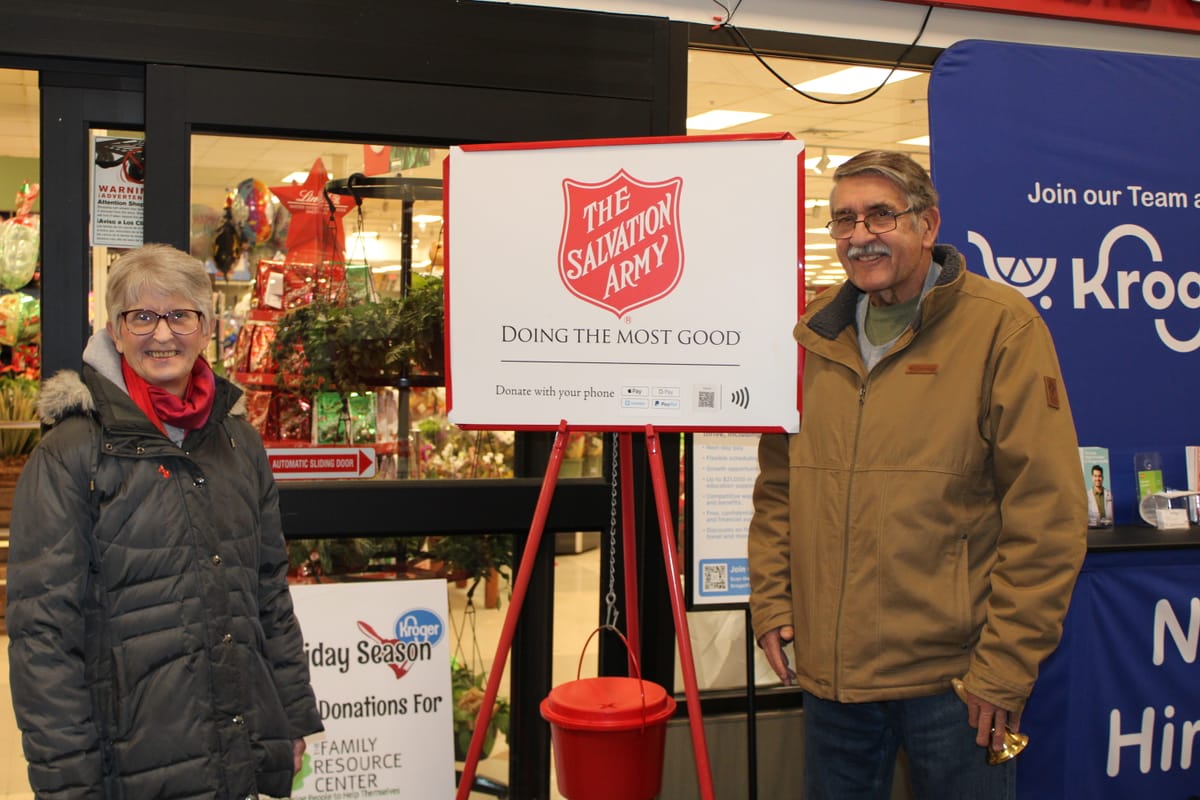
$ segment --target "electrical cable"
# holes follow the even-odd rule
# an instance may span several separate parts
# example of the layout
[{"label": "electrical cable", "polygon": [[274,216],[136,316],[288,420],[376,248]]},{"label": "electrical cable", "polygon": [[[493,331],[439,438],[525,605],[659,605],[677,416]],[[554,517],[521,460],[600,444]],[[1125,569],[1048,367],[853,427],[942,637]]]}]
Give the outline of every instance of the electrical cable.
[{"label": "electrical cable", "polygon": [[731,9],[719,0],[712,1],[725,12],[724,18],[714,16],[713,30],[729,29],[741,44],[769,73],[795,93],[815,102],[834,105],[847,105],[862,102],[871,98],[884,88],[893,75],[922,38],[932,14],[933,6],[929,6],[915,38],[899,56],[882,82],[866,94],[856,98],[844,100],[822,99],[799,89],[770,66],[752,45],[748,41],[737,26],[732,23],[732,19],[740,7],[741,0],[737,1]]}]

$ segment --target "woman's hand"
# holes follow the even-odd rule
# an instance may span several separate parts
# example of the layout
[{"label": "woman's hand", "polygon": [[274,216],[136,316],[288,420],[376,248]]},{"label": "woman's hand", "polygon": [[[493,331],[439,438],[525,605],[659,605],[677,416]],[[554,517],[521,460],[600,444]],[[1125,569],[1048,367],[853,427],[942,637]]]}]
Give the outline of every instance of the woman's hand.
[{"label": "woman's hand", "polygon": [[302,759],[306,749],[306,741],[302,738],[293,741],[293,775],[299,774],[302,764]]}]

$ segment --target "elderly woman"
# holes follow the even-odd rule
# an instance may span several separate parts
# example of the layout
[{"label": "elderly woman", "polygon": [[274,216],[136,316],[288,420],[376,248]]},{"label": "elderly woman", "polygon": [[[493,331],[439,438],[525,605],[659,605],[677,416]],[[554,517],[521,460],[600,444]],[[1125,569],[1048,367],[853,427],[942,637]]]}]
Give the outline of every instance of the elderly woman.
[{"label": "elderly woman", "polygon": [[30,459],[19,481],[12,517],[8,585],[11,690],[33,788],[38,798],[239,798],[288,795],[304,749],[304,736],[322,729],[286,579],[287,559],[273,479],[261,441],[238,410],[239,390],[213,372],[202,355],[213,326],[211,281],[199,261],[166,245],[147,245],[123,255],[111,268],[107,292],[108,328],[93,335],[84,352],[82,375],[64,370],[44,383],[38,410],[50,429]]}]

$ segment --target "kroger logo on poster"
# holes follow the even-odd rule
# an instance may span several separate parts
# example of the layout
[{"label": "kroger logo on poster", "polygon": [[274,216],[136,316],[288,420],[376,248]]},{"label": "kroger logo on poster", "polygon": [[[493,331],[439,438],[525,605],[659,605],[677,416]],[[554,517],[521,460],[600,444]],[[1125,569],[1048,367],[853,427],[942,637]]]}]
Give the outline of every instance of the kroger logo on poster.
[{"label": "kroger logo on poster", "polygon": [[400,615],[395,623],[394,635],[398,641],[407,643],[426,644],[432,647],[437,645],[443,637],[445,630],[445,624],[439,615],[427,609],[412,609]]},{"label": "kroger logo on poster", "polygon": [[558,261],[559,274],[567,289],[582,300],[613,312],[617,317],[667,296],[679,282],[685,262],[679,223],[679,201],[683,180],[677,177],[657,183],[641,182],[621,168],[615,175],[600,183],[586,183],[568,179],[563,180],[564,216]]},{"label": "kroger logo on poster", "polygon": [[[1178,322],[1169,323],[1164,314],[1173,309],[1200,309],[1200,271],[1189,270],[1175,276],[1165,269],[1162,249],[1154,235],[1144,227],[1134,224],[1120,224],[1109,230],[1100,241],[1094,262],[1083,256],[1071,256],[1069,276],[1073,308],[1125,312],[1148,309],[1158,338],[1166,348],[1179,353],[1189,353],[1200,349],[1200,327],[1193,322],[1182,328]],[[1017,256],[996,256],[989,241],[979,232],[969,229],[966,240],[979,251],[988,278],[1011,285],[1044,310],[1052,308],[1053,298],[1046,293],[1058,272],[1058,258],[1044,254]],[[1128,248],[1119,266],[1114,264],[1113,249],[1131,239],[1143,259],[1131,261]]]}]

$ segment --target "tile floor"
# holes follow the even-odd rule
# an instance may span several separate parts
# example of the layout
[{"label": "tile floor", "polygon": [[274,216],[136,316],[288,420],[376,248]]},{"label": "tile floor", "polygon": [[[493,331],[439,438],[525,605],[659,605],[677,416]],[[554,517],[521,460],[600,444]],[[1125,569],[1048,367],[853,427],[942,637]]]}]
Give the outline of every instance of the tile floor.
[{"label": "tile floor", "polygon": [[[600,571],[599,550],[593,549],[581,553],[556,556],[553,685],[575,679],[580,650],[587,636],[595,626],[599,613],[599,582]],[[12,710],[8,679],[7,637],[0,635],[0,800],[32,800],[33,796],[28,785],[19,736]],[[488,669],[494,656],[507,607],[506,601],[500,610],[477,609],[477,638]],[[499,739],[490,758],[480,762],[477,769],[479,775],[507,782],[508,750],[506,742]],[[460,614],[465,602],[464,591],[449,585],[451,617]],[[594,677],[595,659],[585,659],[582,677]],[[551,800],[560,799],[552,777]],[[487,795],[472,793],[471,800],[487,800]],[[506,694],[506,677],[501,690]]]}]

